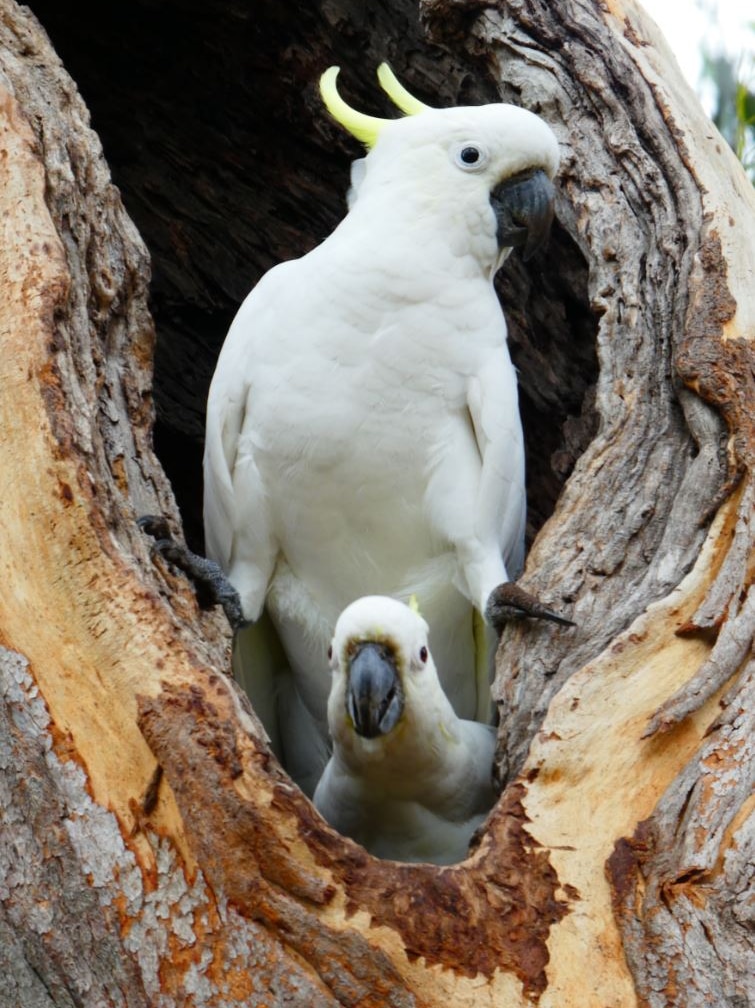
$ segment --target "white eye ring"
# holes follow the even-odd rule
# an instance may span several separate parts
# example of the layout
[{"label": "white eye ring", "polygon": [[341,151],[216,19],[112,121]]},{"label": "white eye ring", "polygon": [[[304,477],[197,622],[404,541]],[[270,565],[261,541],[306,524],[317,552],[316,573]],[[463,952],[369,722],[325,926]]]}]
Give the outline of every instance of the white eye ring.
[{"label": "white eye ring", "polygon": [[489,159],[486,149],[479,143],[475,141],[466,141],[454,147],[453,158],[454,162],[458,167],[467,172],[477,172],[482,170],[487,164]]}]

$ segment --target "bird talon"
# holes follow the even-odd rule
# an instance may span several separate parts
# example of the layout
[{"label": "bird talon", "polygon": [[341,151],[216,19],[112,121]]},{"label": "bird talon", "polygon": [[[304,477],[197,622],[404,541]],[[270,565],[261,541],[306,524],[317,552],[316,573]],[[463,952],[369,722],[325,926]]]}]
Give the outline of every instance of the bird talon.
[{"label": "bird talon", "polygon": [[151,549],[152,557],[158,555],[183,572],[193,584],[200,608],[207,609],[219,604],[223,609],[231,627],[235,631],[244,626],[247,622],[244,618],[239,594],[227,578],[222,569],[215,561],[192,552],[185,546],[173,539],[166,519],[162,516],[154,516],[146,515],[136,521],[139,526],[146,534],[156,537]]},{"label": "bird talon", "polygon": [[160,556],[180,569],[184,569],[182,565],[182,547],[171,538],[161,538],[155,540],[150,547],[150,551],[153,557]]},{"label": "bird talon", "polygon": [[544,604],[536,597],[523,589],[514,582],[505,582],[491,592],[485,610],[485,617],[499,635],[507,623],[512,619],[533,618],[541,619],[564,626],[576,626],[573,621],[555,612]]},{"label": "bird talon", "polygon": [[145,534],[149,535],[158,540],[167,540],[172,538],[169,524],[165,516],[148,514],[138,518],[136,524]]}]

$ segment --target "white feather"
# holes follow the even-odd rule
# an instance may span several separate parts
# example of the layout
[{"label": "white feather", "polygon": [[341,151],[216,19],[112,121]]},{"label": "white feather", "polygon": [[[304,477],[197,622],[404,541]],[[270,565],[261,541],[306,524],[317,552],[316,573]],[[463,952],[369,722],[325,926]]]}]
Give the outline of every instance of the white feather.
[{"label": "white feather", "polygon": [[[333,753],[314,794],[314,804],[331,825],[379,857],[403,861],[426,861],[445,864],[463,860],[472,834],[493,805],[492,770],[495,734],[490,726],[458,718],[441,687],[431,653],[422,661],[419,654],[429,641],[426,621],[404,604],[384,597],[365,597],[348,607],[338,620],[332,646],[333,677],[328,706],[328,722],[333,742]],[[368,640],[390,641],[396,652],[404,697],[403,715],[390,733],[369,740],[357,734],[346,710],[349,645]]]}]

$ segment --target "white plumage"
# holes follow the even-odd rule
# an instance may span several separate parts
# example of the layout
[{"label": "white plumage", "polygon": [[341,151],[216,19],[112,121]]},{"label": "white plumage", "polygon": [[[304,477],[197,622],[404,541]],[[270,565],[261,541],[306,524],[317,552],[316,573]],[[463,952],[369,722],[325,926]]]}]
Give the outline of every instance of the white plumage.
[{"label": "white plumage", "polygon": [[[520,191],[553,175],[559,158],[555,137],[536,115],[509,105],[433,110],[378,124],[374,146],[355,172],[349,213],[325,242],[300,259],[278,265],[266,274],[241,306],[222,350],[209,394],[205,454],[205,527],[208,554],[219,562],[240,594],[245,618],[257,622],[265,605],[284,650],[271,652],[268,620],[240,632],[235,646],[235,667],[292,775],[310,795],[327,757],[326,704],[330,682],[326,652],[337,617],[351,600],[370,593],[417,599],[432,628],[431,643],[445,691],[459,717],[488,720],[491,640],[480,618],[491,590],[518,572],[523,553],[524,467],[515,373],[506,347],[506,329],[492,279],[511,245],[525,242],[528,209]],[[512,199],[499,186],[511,179],[523,181]]]},{"label": "white plumage", "polygon": [[403,861],[428,861],[445,865],[464,859],[472,833],[485,817],[495,800],[491,780],[495,735],[491,726],[458,718],[442,689],[428,645],[427,622],[403,603],[384,597],[365,597],[351,604],[338,619],[332,644],[332,682],[328,706],[328,720],[334,750],[315,792],[314,803],[326,820],[343,834],[352,837],[377,857]]}]

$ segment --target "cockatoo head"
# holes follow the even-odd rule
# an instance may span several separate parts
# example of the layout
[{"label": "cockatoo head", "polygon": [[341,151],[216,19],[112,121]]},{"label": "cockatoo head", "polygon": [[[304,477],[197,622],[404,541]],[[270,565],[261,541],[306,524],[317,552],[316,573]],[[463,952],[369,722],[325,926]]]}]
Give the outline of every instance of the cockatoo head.
[{"label": "cockatoo head", "polygon": [[343,611],[337,622],[330,652],[333,681],[329,702],[328,717],[332,734],[346,726],[363,739],[377,739],[394,731],[415,698],[430,698],[442,692],[428,646],[428,626],[419,613],[399,601],[383,596],[367,596],[355,601]]},{"label": "cockatoo head", "polygon": [[406,92],[385,63],[378,70],[378,80],[391,99],[407,115],[394,121],[361,114],[347,105],[336,89],[337,67],[331,67],[321,78],[321,94],[332,116],[370,149],[368,155],[352,175],[352,202],[368,192],[391,189],[397,199],[409,200],[421,191],[425,206],[442,205],[475,208],[487,215],[500,251],[521,246],[526,260],[546,241],[553,215],[554,193],[552,181],[560,160],[557,139],[542,119],[527,110],[503,103],[433,110]]}]

